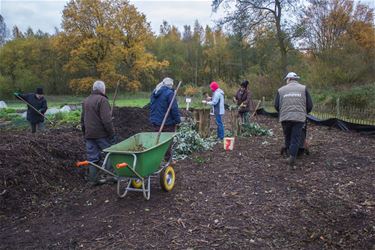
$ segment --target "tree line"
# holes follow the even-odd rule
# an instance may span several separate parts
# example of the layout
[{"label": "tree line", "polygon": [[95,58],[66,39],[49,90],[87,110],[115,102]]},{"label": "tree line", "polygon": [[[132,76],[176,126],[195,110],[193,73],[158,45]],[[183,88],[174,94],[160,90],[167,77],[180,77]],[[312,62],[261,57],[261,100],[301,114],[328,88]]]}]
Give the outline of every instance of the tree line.
[{"label": "tree line", "polygon": [[39,30],[35,32],[30,28],[23,33],[16,26],[12,29],[11,40],[7,32],[6,21],[0,15],[0,96],[7,97],[14,91],[31,91],[37,86],[44,86],[47,94],[71,94],[88,92],[94,79],[103,79],[112,90],[118,82],[123,91],[149,91],[166,75],[195,87],[207,86],[211,81],[215,80],[228,87],[235,87],[244,79],[248,79],[255,96],[271,96],[282,83],[282,79],[287,71],[296,71],[309,87],[346,89],[351,87],[375,83],[375,34],[373,10],[370,6],[349,0],[311,0],[302,2],[295,0],[253,0],[243,1],[239,0],[226,5],[224,0],[213,0],[213,9],[228,8],[225,16],[215,27],[203,26],[196,20],[193,26],[185,25],[181,31],[175,26],[164,21],[158,34],[153,33],[145,16],[126,0],[71,0],[63,9],[61,30],[56,29],[54,34],[45,33]]}]

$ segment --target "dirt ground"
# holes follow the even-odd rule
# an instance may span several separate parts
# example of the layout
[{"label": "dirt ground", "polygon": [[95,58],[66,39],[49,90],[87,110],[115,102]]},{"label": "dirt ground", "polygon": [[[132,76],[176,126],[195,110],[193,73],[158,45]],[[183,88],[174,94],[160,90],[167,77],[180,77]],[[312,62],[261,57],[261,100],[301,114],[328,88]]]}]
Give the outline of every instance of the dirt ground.
[{"label": "dirt ground", "polygon": [[[37,137],[25,132],[15,133],[5,132],[0,134],[0,194],[0,249],[115,249],[166,249],[274,249],[375,249],[375,138],[316,126],[309,124],[308,133],[311,154],[303,156],[297,161],[297,169],[288,169],[279,151],[283,141],[280,126],[274,118],[260,116],[255,119],[263,126],[274,129],[274,137],[239,138],[236,142],[234,151],[225,152],[219,143],[212,151],[196,153],[189,158],[175,163],[176,185],[172,192],[166,193],[160,189],[158,179],[153,180],[150,200],[146,201],[140,193],[131,193],[123,199],[117,198],[115,184],[89,187],[84,180],[82,171],[73,166],[75,161],[84,159],[84,147],[81,132],[75,128],[53,129]],[[152,130],[147,121],[147,111],[140,109],[118,109],[115,121],[117,132],[122,140],[137,132]]]}]

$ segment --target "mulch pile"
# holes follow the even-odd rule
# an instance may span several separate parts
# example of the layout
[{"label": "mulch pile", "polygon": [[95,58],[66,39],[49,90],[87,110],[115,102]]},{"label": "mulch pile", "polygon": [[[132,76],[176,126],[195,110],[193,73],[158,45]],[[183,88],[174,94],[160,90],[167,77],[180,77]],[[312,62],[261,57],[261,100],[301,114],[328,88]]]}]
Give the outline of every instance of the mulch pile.
[{"label": "mulch pile", "polygon": [[[48,206],[52,205],[42,199],[50,195],[57,196],[62,193],[67,192],[71,192],[85,183],[83,179],[83,170],[76,169],[74,166],[76,161],[85,159],[85,154],[84,141],[80,130],[72,127],[70,128],[51,129],[43,133],[33,134],[26,132],[17,132],[5,131],[0,133],[0,195],[0,213],[7,213],[17,211],[29,210],[35,206]],[[148,111],[143,109],[133,108],[116,108],[114,112],[115,117],[114,122],[119,139],[122,140],[134,134],[144,131],[151,131],[152,129],[148,121]]]},{"label": "mulch pile", "polygon": [[[32,213],[14,209],[0,215],[0,248],[63,249],[85,248],[90,249],[166,249],[194,249],[198,248],[241,249],[374,249],[375,245],[375,142],[373,138],[312,125],[307,129],[310,142],[310,155],[301,157],[297,163],[297,169],[289,169],[279,152],[283,139],[280,127],[276,119],[258,116],[257,120],[262,126],[274,129],[274,136],[242,138],[236,139],[234,151],[225,152],[219,143],[212,151],[197,153],[175,165],[176,185],[172,192],[166,193],[161,190],[157,179],[152,182],[151,200],[146,201],[140,193],[131,193],[123,199],[117,198],[115,186],[109,185],[87,188],[82,178],[68,165],[84,152],[79,131],[61,132],[58,138],[67,138],[60,148],[57,142],[48,141],[46,136],[41,147],[33,145],[27,135],[16,134],[1,135],[1,140],[7,138],[6,143],[1,143],[0,154],[7,153],[6,145],[12,145],[20,135],[25,146],[13,150],[25,153],[35,162],[35,154],[39,165],[46,167],[42,159],[52,157],[63,166],[61,170],[55,166],[56,174],[50,176],[64,176],[65,190],[40,196],[37,204],[24,203]],[[138,110],[132,114],[134,109],[120,109],[121,115],[114,119],[120,136],[126,138],[128,133],[138,133],[142,126],[147,126],[147,111]],[[22,160],[15,164],[17,153],[8,157],[8,163],[1,161],[0,171],[23,165]],[[35,182],[25,177],[33,174],[29,173],[18,180],[26,188],[32,188],[37,196],[44,190],[34,189]],[[58,178],[50,185],[57,186],[61,184]],[[27,153],[28,146],[39,153]],[[17,199],[21,204],[23,196],[17,195]],[[36,168],[37,164],[28,163],[29,167]],[[44,178],[49,181],[47,173]]]}]

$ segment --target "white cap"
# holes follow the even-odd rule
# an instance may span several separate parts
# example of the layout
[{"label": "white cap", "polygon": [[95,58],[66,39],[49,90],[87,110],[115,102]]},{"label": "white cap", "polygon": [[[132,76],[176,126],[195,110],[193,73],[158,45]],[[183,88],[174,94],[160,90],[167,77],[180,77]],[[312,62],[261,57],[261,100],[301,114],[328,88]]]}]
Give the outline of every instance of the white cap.
[{"label": "white cap", "polygon": [[300,78],[297,74],[293,72],[289,72],[284,79],[284,80],[289,79],[300,79]]}]

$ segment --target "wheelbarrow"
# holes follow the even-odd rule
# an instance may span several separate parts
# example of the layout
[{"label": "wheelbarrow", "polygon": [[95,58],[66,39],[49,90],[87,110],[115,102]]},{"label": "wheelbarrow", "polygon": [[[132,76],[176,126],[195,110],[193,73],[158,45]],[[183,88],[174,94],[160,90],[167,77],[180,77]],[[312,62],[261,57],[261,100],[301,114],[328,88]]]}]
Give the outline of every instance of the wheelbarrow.
[{"label": "wheelbarrow", "polygon": [[[103,150],[106,154],[102,166],[89,161],[77,162],[77,167],[86,166],[91,165],[112,176],[117,180],[117,193],[119,197],[124,198],[129,191],[143,192],[144,198],[150,200],[150,191],[151,177],[159,177],[161,186],[163,190],[168,192],[173,189],[175,182],[175,174],[170,157],[169,161],[162,164],[165,155],[168,149],[171,145],[176,134],[172,132],[161,132],[158,145],[157,142],[158,132],[143,132],[135,135],[121,142]],[[115,172],[108,171],[106,167],[111,166]],[[173,143],[172,152],[174,147]]]}]

